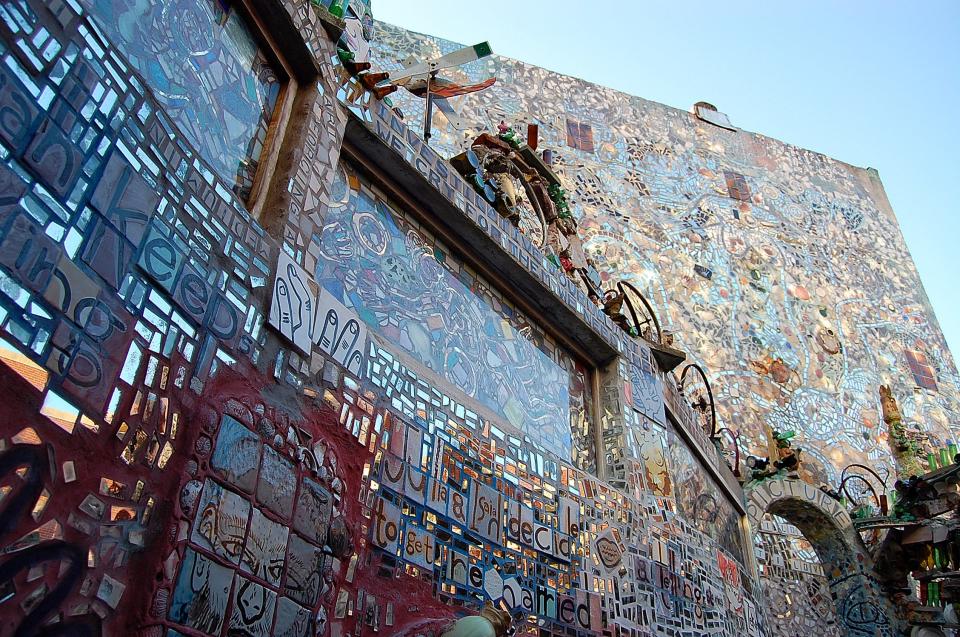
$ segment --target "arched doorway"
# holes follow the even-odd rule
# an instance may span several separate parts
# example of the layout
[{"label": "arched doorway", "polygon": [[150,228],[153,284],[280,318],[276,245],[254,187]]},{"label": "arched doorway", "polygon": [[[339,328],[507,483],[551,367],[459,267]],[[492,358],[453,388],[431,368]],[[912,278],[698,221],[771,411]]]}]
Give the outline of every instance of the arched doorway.
[{"label": "arched doorway", "polygon": [[797,528],[810,545],[820,562],[835,609],[838,633],[847,637],[888,637],[897,634],[894,615],[873,576],[873,562],[846,510],[840,503],[810,484],[795,479],[771,479],[750,487],[747,491],[748,502],[747,513],[753,532],[760,530],[763,517],[768,514],[782,518]]},{"label": "arched doorway", "polygon": [[759,580],[767,610],[768,630],[766,637],[794,637],[815,635],[819,637],[843,637],[824,567],[810,543],[795,526],[780,517],[767,513],[762,519],[760,528],[753,529],[754,549],[760,576]]}]

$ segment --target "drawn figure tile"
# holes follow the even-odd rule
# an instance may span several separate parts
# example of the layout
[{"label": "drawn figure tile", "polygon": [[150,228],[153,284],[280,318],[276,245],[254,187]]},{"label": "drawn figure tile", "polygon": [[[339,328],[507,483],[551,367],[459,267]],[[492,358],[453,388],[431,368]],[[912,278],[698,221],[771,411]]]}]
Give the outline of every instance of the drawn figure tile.
[{"label": "drawn figure tile", "polygon": [[172,621],[205,633],[219,634],[225,618],[233,570],[217,564],[208,558],[188,548],[183,561],[174,591],[169,613],[169,617]]},{"label": "drawn figure tile", "polygon": [[276,620],[273,633],[275,637],[307,637],[310,626],[310,611],[286,597],[281,597],[277,605]]},{"label": "drawn figure tile", "polygon": [[205,482],[195,517],[190,541],[210,550],[235,564],[239,564],[250,511],[250,503],[241,496],[223,487],[209,478]]},{"label": "drawn figure tile", "polygon": [[663,446],[665,433],[664,429],[654,424],[645,423],[644,428],[638,427],[634,428],[634,435],[639,447],[639,454],[643,460],[644,480],[645,486],[657,496],[672,497],[673,493],[673,483],[667,458],[667,453]]},{"label": "drawn figure tile", "polygon": [[294,534],[290,538],[288,544],[286,585],[283,593],[305,605],[311,607],[315,606],[323,577],[324,563],[324,555],[320,549]]},{"label": "drawn figure tile", "polygon": [[304,353],[311,352],[314,330],[317,299],[313,289],[315,285],[308,274],[286,252],[281,252],[279,256],[274,280],[273,293],[270,309],[269,322],[274,327]]},{"label": "drawn figure tile", "polygon": [[261,464],[257,493],[258,502],[277,514],[286,519],[292,514],[296,481],[293,465],[271,448],[265,446]]},{"label": "drawn figure tile", "polygon": [[104,602],[113,609],[116,609],[127,586],[123,583],[104,573],[104,575],[97,592],[97,598]]},{"label": "drawn figure tile", "polygon": [[633,402],[633,406],[656,422],[662,424],[666,422],[662,381],[653,373],[637,365],[630,365],[630,376]]},{"label": "drawn figure tile", "polygon": [[241,559],[241,568],[263,579],[274,586],[279,586],[284,564],[284,556],[289,532],[287,528],[268,519],[258,509],[254,509],[252,513],[249,532]]},{"label": "drawn figure tile", "polygon": [[212,467],[219,472],[226,481],[246,492],[252,492],[256,484],[256,474],[259,463],[259,453],[262,446],[259,437],[234,418],[224,414],[211,461]]},{"label": "drawn figure tile", "polygon": [[357,314],[343,305],[326,289],[321,288],[319,297],[314,338],[321,350],[331,355],[340,363],[353,373],[359,375],[361,371],[367,336],[366,324],[362,322]]},{"label": "drawn figure tile", "polygon": [[271,628],[276,604],[276,593],[244,577],[237,575],[234,583],[233,602],[228,635],[240,637],[268,637]]},{"label": "drawn figure tile", "polygon": [[293,528],[307,537],[321,545],[326,543],[332,510],[332,498],[329,492],[310,479],[304,479],[297,501],[297,505],[293,520]]}]

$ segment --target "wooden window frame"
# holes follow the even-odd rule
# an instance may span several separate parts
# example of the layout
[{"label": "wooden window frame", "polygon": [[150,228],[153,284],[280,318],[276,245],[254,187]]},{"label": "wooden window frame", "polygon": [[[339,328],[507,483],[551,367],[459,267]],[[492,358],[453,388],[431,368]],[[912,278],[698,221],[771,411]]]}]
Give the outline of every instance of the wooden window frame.
[{"label": "wooden window frame", "polygon": [[269,123],[249,196],[244,202],[250,215],[257,220],[261,217],[273,179],[275,175],[287,127],[290,122],[295,97],[299,89],[295,74],[282,52],[281,48],[254,8],[252,0],[235,0],[233,8],[240,11],[255,41],[281,78],[281,88]]}]

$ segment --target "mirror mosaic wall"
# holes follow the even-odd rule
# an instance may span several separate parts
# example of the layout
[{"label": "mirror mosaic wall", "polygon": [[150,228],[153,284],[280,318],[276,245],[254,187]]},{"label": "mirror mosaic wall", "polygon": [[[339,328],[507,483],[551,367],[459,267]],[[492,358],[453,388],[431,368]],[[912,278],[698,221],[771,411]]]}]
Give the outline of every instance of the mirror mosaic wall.
[{"label": "mirror mosaic wall", "polygon": [[[644,343],[628,339],[518,235],[483,226],[503,249],[523,256],[539,283],[618,355],[601,369],[577,360],[551,336],[550,317],[527,316],[511,303],[510,282],[484,277],[421,221],[434,210],[406,210],[339,158],[349,117],[339,104],[334,45],[310,2],[268,3],[284,17],[273,36],[290,55],[308,55],[317,72],[301,89],[297,129],[284,143],[288,161],[272,187],[282,218],[269,228],[250,218],[244,198],[280,93],[279,70],[246,14],[230,3],[196,0],[148,8],[144,3],[18,0],[0,5],[0,388],[0,632],[7,634],[141,635],[147,637],[436,635],[489,600],[513,612],[518,635],[767,635],[768,617],[741,525],[743,501],[697,437],[667,417],[690,418]],[[607,152],[600,124],[582,112],[561,138],[584,153]],[[416,138],[398,119],[373,114],[370,129]],[[491,207],[463,204],[446,212],[498,219]],[[422,144],[411,162],[441,164]],[[457,193],[471,192],[458,174],[446,172]],[[385,48],[401,36],[385,32]]]},{"label": "mirror mosaic wall", "polygon": [[[446,72],[449,79],[467,84],[495,75],[497,83],[483,91],[449,100],[470,126],[458,131],[440,114],[434,115],[432,147],[443,156],[455,156],[481,129],[493,129],[502,119],[522,132],[530,122],[539,125],[540,145],[554,150],[554,168],[570,198],[587,251],[609,287],[622,278],[631,282],[651,301],[664,327],[674,333],[677,343],[708,371],[717,401],[719,424],[741,432],[746,448],[765,450],[764,426],[795,432],[813,479],[834,484],[841,468],[852,462],[892,467],[877,386],[891,385],[908,425],[926,430],[935,446],[958,436],[951,418],[960,411],[960,379],[876,173],[743,130],[729,131],[698,120],[689,113],[497,55]],[[460,47],[453,42],[379,23],[372,56],[383,69],[397,69],[408,54],[425,60]],[[401,91],[393,96],[411,126],[421,126],[424,101]]]}]

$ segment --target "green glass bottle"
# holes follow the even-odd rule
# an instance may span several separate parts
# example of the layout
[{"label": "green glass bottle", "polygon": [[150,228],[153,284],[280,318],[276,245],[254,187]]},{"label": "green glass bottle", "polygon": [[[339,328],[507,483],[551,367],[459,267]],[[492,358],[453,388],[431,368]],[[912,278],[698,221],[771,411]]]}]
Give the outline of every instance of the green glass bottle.
[{"label": "green glass bottle", "polygon": [[350,0],[333,0],[329,7],[329,12],[333,15],[340,18],[344,17]]}]

